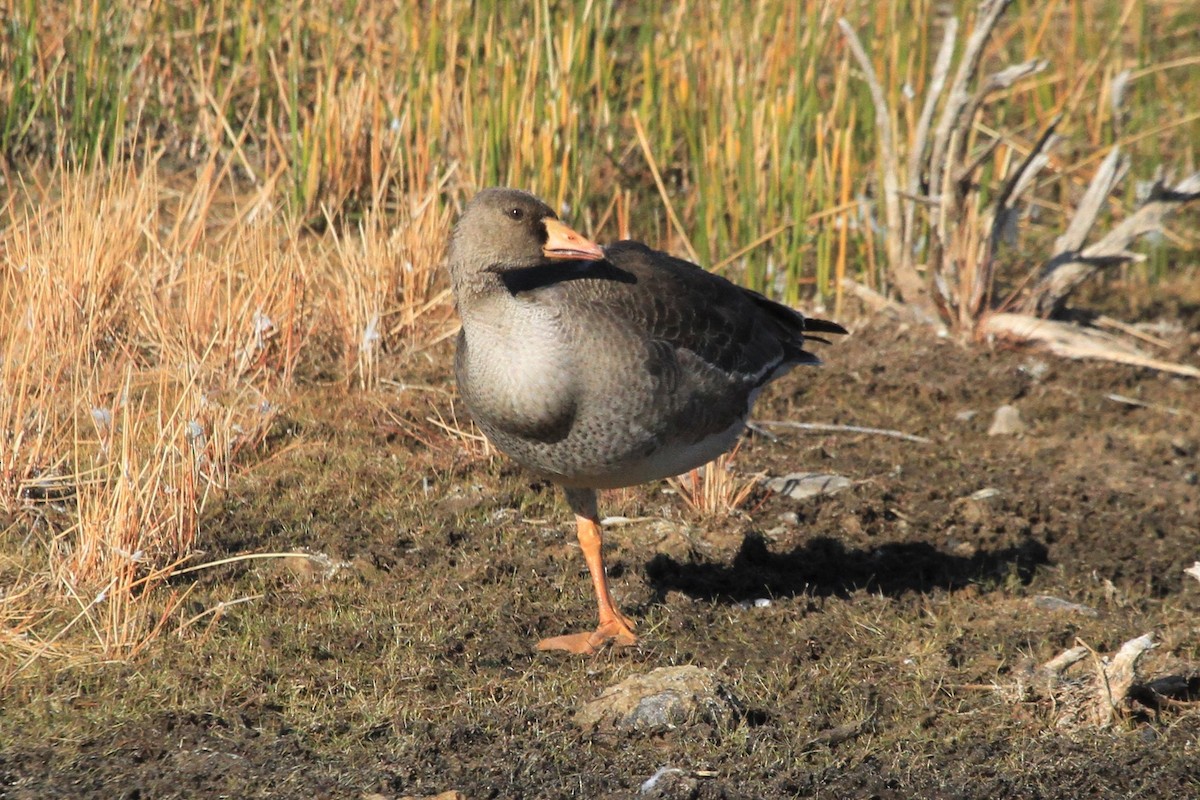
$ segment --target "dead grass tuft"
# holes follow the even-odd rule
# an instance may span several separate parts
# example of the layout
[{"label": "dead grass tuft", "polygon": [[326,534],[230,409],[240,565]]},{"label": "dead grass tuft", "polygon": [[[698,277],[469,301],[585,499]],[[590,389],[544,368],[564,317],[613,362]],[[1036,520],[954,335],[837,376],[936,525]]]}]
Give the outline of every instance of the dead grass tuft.
[{"label": "dead grass tuft", "polygon": [[721,455],[711,462],[680,476],[673,478],[668,481],[692,510],[704,517],[726,516],[740,511],[752,495],[762,478],[762,474],[746,476],[738,474],[734,469],[734,462],[742,445],[740,441],[732,451]]},{"label": "dead grass tuft", "polygon": [[[202,179],[182,194],[171,189],[156,162],[88,173],[64,166],[21,185],[0,233],[0,244],[10,268],[0,290],[0,338],[10,343],[0,358],[0,506],[14,543],[0,569],[5,604],[0,642],[4,662],[17,671],[33,658],[86,651],[104,658],[131,657],[164,630],[176,628],[186,590],[164,590],[166,583],[201,547],[204,508],[241,466],[252,462],[283,412],[302,363],[311,371],[327,357],[322,342],[355,339],[343,369],[366,387],[377,383],[382,352],[410,353],[445,335],[445,289],[437,274],[449,216],[432,187],[409,203],[395,226],[375,214],[356,230],[308,245],[293,223],[259,192],[238,197]],[[442,325],[420,324],[433,311]]]}]

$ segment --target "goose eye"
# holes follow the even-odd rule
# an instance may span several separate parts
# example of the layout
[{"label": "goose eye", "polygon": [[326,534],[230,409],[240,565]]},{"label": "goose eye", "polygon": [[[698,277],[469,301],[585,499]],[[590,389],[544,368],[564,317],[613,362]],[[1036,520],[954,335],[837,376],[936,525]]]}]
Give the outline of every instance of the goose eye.
[{"label": "goose eye", "polygon": [[524,216],[524,210],[518,207],[514,207],[509,209],[508,214],[512,219],[517,220],[521,220]]}]

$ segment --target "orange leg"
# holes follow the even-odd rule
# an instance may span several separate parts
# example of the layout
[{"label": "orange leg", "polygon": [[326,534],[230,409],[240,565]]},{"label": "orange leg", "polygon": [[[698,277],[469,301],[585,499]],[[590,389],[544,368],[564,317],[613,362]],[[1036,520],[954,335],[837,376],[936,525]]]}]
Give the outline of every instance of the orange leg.
[{"label": "orange leg", "polygon": [[576,512],[577,534],[591,577],[598,604],[599,624],[596,630],[542,639],[538,644],[538,650],[566,650],[573,653],[582,654],[595,652],[602,644],[611,641],[618,646],[628,646],[637,643],[637,635],[632,631],[633,623],[615,607],[607,584],[602,551],[602,536],[596,513],[594,492],[569,491],[567,496]]}]

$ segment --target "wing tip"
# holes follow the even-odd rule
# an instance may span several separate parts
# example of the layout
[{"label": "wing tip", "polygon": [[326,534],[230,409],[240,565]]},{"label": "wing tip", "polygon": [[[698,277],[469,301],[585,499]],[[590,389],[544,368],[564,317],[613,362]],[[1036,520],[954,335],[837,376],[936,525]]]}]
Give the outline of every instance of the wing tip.
[{"label": "wing tip", "polygon": [[[844,335],[848,335],[849,331],[839,324],[829,320],[805,317],[803,330],[806,334],[810,332],[833,334]],[[805,338],[824,341],[815,337],[810,337]]]}]

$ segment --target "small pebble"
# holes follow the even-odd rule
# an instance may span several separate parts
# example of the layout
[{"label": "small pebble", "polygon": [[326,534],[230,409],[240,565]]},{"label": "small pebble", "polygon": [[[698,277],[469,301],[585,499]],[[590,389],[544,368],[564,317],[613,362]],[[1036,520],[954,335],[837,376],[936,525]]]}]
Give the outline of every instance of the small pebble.
[{"label": "small pebble", "polygon": [[992,423],[987,432],[989,436],[1006,435],[1018,435],[1024,433],[1027,429],[1027,425],[1022,419],[1020,413],[1016,407],[1009,405],[1003,405],[995,410]]},{"label": "small pebble", "polygon": [[1023,364],[1019,369],[1035,381],[1038,381],[1045,376],[1049,369],[1049,364],[1042,360],[1036,359],[1032,359]]}]

